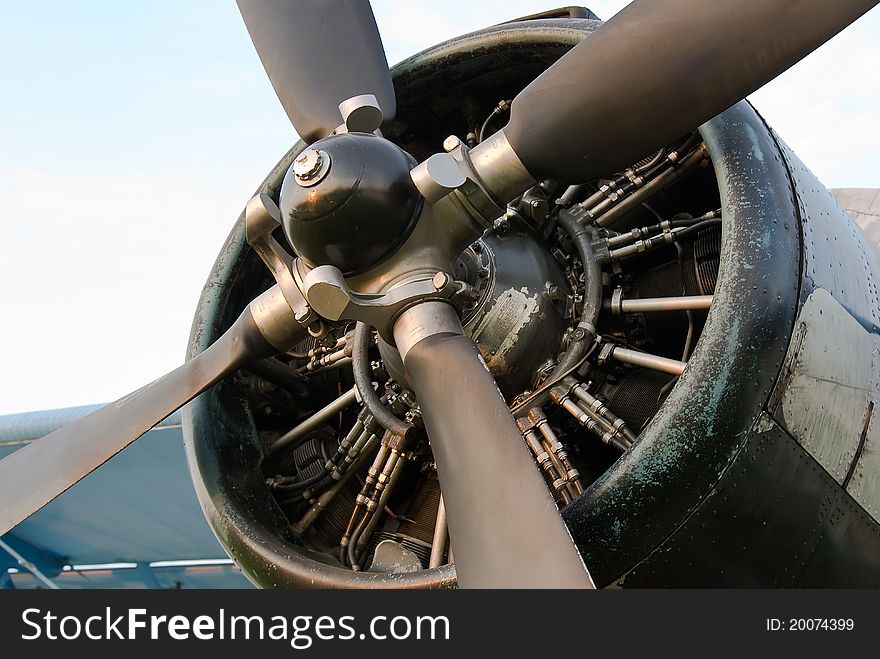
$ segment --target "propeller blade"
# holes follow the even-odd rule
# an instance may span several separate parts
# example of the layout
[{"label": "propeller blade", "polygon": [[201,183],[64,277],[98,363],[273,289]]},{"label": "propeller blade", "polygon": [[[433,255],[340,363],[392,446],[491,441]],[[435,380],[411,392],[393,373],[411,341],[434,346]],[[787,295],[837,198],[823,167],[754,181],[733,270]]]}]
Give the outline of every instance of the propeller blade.
[{"label": "propeller blade", "polygon": [[593,584],[549,491],[492,376],[472,341],[464,335],[445,333],[422,339],[406,352],[405,366],[415,389],[436,462],[444,499],[459,584],[469,588],[590,588]]},{"label": "propeller blade", "polygon": [[203,352],[168,374],[138,390],[21,448],[0,461],[0,536],[63,493],[137,439],[160,421],[181,407],[210,386],[248,362],[275,354],[279,351],[267,344],[248,307],[227,332]]},{"label": "propeller blade", "polygon": [[376,96],[386,122],[394,117],[396,110],[395,95],[382,43],[371,7],[368,0],[236,0],[255,47],[278,97],[299,135],[308,143],[326,136],[343,122],[338,105],[351,97],[369,94]]},{"label": "propeller blade", "polygon": [[550,178],[571,183],[583,182],[617,171],[702,124],[787,69],[877,4],[877,0],[635,0],[528,85],[514,100],[504,135],[534,179]]}]

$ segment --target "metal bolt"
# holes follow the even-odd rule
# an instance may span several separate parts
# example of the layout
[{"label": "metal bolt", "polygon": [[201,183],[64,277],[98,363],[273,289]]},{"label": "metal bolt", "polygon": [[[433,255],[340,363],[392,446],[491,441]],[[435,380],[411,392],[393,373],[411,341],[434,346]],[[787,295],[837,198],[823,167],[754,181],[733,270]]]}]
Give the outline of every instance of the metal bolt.
[{"label": "metal bolt", "polygon": [[447,152],[451,152],[457,149],[462,143],[458,137],[454,135],[450,135],[444,140],[443,145],[443,149]]},{"label": "metal bolt", "polygon": [[450,278],[448,274],[442,271],[438,271],[434,276],[432,280],[433,285],[435,290],[439,292],[443,290],[449,284]]},{"label": "metal bolt", "polygon": [[308,181],[313,178],[321,168],[323,159],[320,151],[313,149],[306,149],[294,160],[293,169],[295,176],[299,179]]}]

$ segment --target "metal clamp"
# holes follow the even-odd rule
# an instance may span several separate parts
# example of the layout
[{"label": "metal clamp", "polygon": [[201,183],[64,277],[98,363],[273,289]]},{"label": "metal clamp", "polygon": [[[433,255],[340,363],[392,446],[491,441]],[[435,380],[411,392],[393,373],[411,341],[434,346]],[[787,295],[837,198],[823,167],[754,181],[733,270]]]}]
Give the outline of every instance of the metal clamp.
[{"label": "metal clamp", "polygon": [[444,140],[444,152],[433,155],[412,170],[411,176],[416,186],[430,204],[435,204],[450,194],[455,193],[459,202],[473,220],[485,228],[492,228],[492,221],[503,213],[507,203],[534,185],[535,181],[519,160],[503,133],[499,131],[472,150],[453,135]]},{"label": "metal clamp", "polygon": [[614,315],[622,315],[623,293],[623,288],[619,286],[614,289],[612,294],[611,301],[611,310]]},{"label": "metal clamp", "polygon": [[320,318],[308,304],[293,275],[292,270],[294,259],[278,242],[271,234],[280,224],[280,211],[272,199],[264,193],[259,193],[248,202],[245,212],[245,233],[247,242],[255,251],[273,275],[287,303],[293,312],[297,322],[308,330],[311,335],[320,339],[327,334]]},{"label": "metal clamp", "polygon": [[313,269],[306,274],[303,281],[305,298],[312,309],[322,317],[331,321],[346,320],[360,321],[376,328],[384,340],[394,345],[393,329],[395,321],[400,314],[410,307],[428,300],[449,301],[458,289],[453,279],[447,273],[439,272],[431,279],[421,279],[405,283],[385,293],[368,294],[352,291],[340,270],[334,266],[324,265]]}]

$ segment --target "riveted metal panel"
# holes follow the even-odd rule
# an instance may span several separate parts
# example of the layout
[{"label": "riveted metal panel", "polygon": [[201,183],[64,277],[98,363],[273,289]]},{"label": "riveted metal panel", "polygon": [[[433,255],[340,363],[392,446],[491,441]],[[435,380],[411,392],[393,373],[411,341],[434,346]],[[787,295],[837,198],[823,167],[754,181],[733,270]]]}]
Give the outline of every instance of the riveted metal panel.
[{"label": "riveted metal panel", "polygon": [[863,233],[838,204],[832,195],[784,142],[777,137],[781,152],[790,171],[792,181],[797,197],[803,241],[801,303],[817,288],[824,288],[857,320],[869,331],[879,333],[880,327],[880,260]]},{"label": "riveted metal panel", "polygon": [[835,486],[836,494],[828,505],[826,514],[816,529],[816,545],[806,566],[798,581],[798,585],[816,587],[880,587],[880,524],[866,513],[865,509],[842,489]]},{"label": "riveted metal panel", "polygon": [[772,401],[772,412],[775,418],[829,473],[838,483],[843,484],[856,457],[869,403],[878,401],[880,386],[878,376],[880,336],[868,332],[825,289],[819,288],[810,294],[798,317],[795,339],[784,369],[784,377],[779,380]]},{"label": "riveted metal panel", "polygon": [[[878,454],[877,423],[868,409],[869,402],[877,403],[880,392],[880,358],[877,353],[880,330],[880,257],[864,234],[796,155],[780,140],[780,149],[791,172],[792,182],[797,194],[803,241],[801,299],[805,306],[819,288],[836,301],[837,307],[826,299],[818,311],[839,318],[840,333],[833,330],[834,322],[821,314],[818,319],[828,326],[826,343],[810,359],[823,362],[838,374],[818,381],[803,381],[802,394],[788,393],[788,409],[779,404],[773,413],[835,477],[874,519],[880,519],[880,458]],[[810,398],[839,422],[833,425],[822,419],[804,398]],[[786,370],[798,369],[796,358],[797,342],[793,342],[786,360]],[[873,191],[860,191],[855,202],[865,206]],[[784,382],[781,381],[772,401],[781,401]],[[807,409],[797,414],[792,404],[796,398]],[[827,351],[848,354],[833,362]],[[876,204],[873,193],[869,207],[874,212]],[[800,347],[801,361],[807,350]]]},{"label": "riveted metal panel", "polygon": [[762,414],[750,431],[744,446],[710,494],[676,532],[615,583],[619,587],[792,587],[799,586],[874,587],[880,585],[880,525],[867,514],[800,445],[767,414]]}]

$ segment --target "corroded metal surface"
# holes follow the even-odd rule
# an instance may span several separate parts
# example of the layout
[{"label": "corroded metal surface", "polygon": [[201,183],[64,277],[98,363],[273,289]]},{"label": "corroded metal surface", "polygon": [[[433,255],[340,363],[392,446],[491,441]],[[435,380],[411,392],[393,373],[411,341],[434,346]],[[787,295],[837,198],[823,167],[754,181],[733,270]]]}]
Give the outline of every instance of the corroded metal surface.
[{"label": "corroded metal surface", "polygon": [[[672,534],[615,582],[623,586],[668,585],[714,585],[793,586],[797,585],[876,586],[880,581],[880,525],[866,511],[874,492],[857,489],[875,483],[877,470],[873,424],[865,409],[877,393],[870,364],[873,352],[849,345],[839,355],[848,366],[863,360],[856,373],[834,370],[838,381],[819,384],[824,397],[820,402],[811,391],[809,402],[801,396],[813,384],[805,374],[796,390],[789,391],[784,418],[787,427],[804,439],[803,446],[772,417],[763,413],[742,436],[741,448],[707,496]],[[831,336],[824,308],[819,315],[814,303],[804,308],[811,295],[829,301],[828,293],[814,293],[826,288],[843,306],[832,300],[826,306],[847,314],[850,335],[859,330],[864,349],[877,338],[866,331],[876,327],[876,259],[859,232],[805,166],[778,140],[779,148],[753,154],[758,162],[782,157],[790,173],[789,193],[796,191],[797,213],[791,225],[801,231],[801,250],[792,253],[800,262],[799,288],[797,329],[811,315],[823,319],[824,338],[810,337],[809,352],[833,350],[834,341],[853,341],[853,336]],[[804,333],[795,333],[784,361],[783,375],[769,404],[779,404],[786,386],[785,374],[800,370],[795,359],[803,347]],[[787,249],[770,235],[753,244],[760,251]],[[803,360],[835,369],[827,355],[802,353]],[[773,224],[789,225],[788,214],[777,217]],[[848,414],[835,406],[845,399],[851,408]],[[846,391],[861,376],[856,395]],[[829,466],[828,470],[810,454],[811,450]],[[753,285],[759,291],[764,284],[759,278]],[[773,372],[783,364],[773,360]],[[851,496],[857,492],[862,505]],[[836,415],[838,423],[826,422]],[[862,475],[855,486],[855,473]]]},{"label": "corroded metal surface", "polygon": [[[661,546],[707,497],[738,456],[771,391],[788,345],[797,306],[800,248],[796,208],[787,173],[775,143],[758,115],[743,101],[700,128],[716,169],[724,219],[719,280],[703,334],[681,379],[642,434],[638,443],[563,513],[597,583],[610,583]],[[707,536],[704,540],[707,552],[714,539]]]},{"label": "corroded metal surface", "polygon": [[874,587],[880,585],[877,559],[880,543],[878,527],[811,456],[767,414],[762,414],[751,428],[741,451],[698,509],[667,540],[614,584],[620,587],[792,587],[799,586]]},{"label": "corroded metal surface", "polygon": [[773,397],[771,411],[775,418],[831,475],[838,483],[843,484],[857,451],[868,403],[880,401],[880,353],[880,337],[868,332],[824,289],[816,289],[808,298],[799,315],[790,357],[787,361]]},{"label": "corroded metal surface", "polygon": [[[808,323],[822,338],[795,331],[784,361],[768,360],[764,367],[769,373],[784,369],[769,403],[786,426],[764,412],[741,436],[742,443],[733,461],[719,475],[718,482],[681,525],[615,582],[623,586],[695,585],[810,586],[877,586],[880,582],[880,524],[865,511],[875,505],[873,488],[878,470],[873,421],[866,415],[868,404],[878,396],[872,367],[876,322],[876,279],[880,269],[864,238],[811,173],[778,138],[778,149],[762,149],[739,163],[747,169],[772,157],[777,163],[781,157],[789,171],[789,185],[776,187],[776,195],[796,193],[796,218],[786,213],[775,218],[773,226],[797,227],[801,235],[800,249],[789,254],[800,261],[800,273],[788,281],[799,287],[797,329]],[[759,251],[792,249],[768,231],[752,247]],[[833,376],[816,384],[807,374],[817,362]],[[834,344],[854,341],[862,346],[848,345],[839,352],[840,366],[825,351],[835,352]],[[835,308],[850,320],[828,321],[826,309]],[[794,388],[784,395],[791,372],[799,373]],[[762,290],[769,276],[753,279],[754,291]],[[846,336],[833,336],[830,327],[847,327]],[[811,297],[825,301],[821,315],[815,303],[807,304]],[[755,203],[765,203],[770,197],[761,194]],[[805,442],[799,444],[786,427]]]},{"label": "corroded metal surface", "polygon": [[[745,586],[880,586],[880,523],[865,511],[876,507],[877,443],[872,411],[878,392],[874,367],[877,335],[868,331],[876,326],[876,291],[873,281],[880,270],[863,237],[818,182],[784,144],[779,143],[797,195],[797,225],[801,232],[801,273],[797,324],[770,404],[778,419],[764,412],[742,436],[742,447],[708,495],[672,534],[615,582],[622,586]],[[779,243],[764,241],[755,245],[760,249],[784,249]],[[835,344],[848,344],[837,352]]]},{"label": "corroded metal surface", "polygon": [[[868,418],[843,478],[850,494],[765,410],[786,359],[799,310],[817,288],[827,289],[867,331],[877,333],[877,258],[811,173],[773,136],[749,105],[743,101],[700,128],[713,160],[725,217],[718,285],[703,335],[684,374],[635,446],[563,513],[596,583],[623,585],[877,585],[880,527],[865,511],[876,498],[877,417]],[[353,574],[308,558],[262,481],[259,443],[246,401],[235,382],[226,382],[199,398],[184,414],[188,454],[200,500],[217,536],[253,581],[264,586],[350,586],[407,587],[454,585],[454,571],[447,568],[420,575]],[[540,22],[520,27],[502,26],[450,41],[402,63],[394,71],[400,99],[399,117],[389,134],[420,159],[432,153],[462,117],[453,114],[464,95],[493,96],[512,80],[530,78],[596,27],[595,21]],[[237,223],[206,286],[193,327],[190,354],[203,350],[244,306],[265,273],[246,248],[241,222]],[[260,188],[275,199],[283,173],[302,144],[295,146]]]}]

